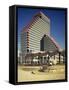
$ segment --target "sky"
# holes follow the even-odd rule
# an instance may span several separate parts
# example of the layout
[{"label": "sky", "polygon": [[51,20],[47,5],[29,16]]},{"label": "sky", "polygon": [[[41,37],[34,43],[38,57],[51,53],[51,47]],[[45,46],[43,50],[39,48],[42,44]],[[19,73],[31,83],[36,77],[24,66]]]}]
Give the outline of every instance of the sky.
[{"label": "sky", "polygon": [[60,10],[46,9],[38,9],[24,8],[19,8],[17,9],[18,15],[18,50],[20,50],[21,46],[20,40],[20,36],[21,32],[26,25],[32,20],[33,16],[41,11],[42,12],[50,18],[50,34],[56,41],[62,49],[65,49],[65,11],[64,10]]}]

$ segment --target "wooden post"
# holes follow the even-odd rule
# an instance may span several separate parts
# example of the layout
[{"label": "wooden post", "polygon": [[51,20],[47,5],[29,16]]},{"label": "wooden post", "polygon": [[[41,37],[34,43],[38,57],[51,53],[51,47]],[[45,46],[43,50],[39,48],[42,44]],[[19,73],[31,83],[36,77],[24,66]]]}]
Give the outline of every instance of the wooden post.
[{"label": "wooden post", "polygon": [[54,60],[55,58],[55,53],[54,55]]},{"label": "wooden post", "polygon": [[25,65],[26,63],[26,55],[25,57]]}]

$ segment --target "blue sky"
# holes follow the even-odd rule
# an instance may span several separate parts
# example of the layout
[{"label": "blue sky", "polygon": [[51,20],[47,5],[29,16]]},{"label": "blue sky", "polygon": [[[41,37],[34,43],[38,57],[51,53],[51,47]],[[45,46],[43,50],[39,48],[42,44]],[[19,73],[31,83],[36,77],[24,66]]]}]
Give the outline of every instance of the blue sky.
[{"label": "blue sky", "polygon": [[20,42],[20,34],[22,30],[31,20],[35,14],[41,11],[42,12],[50,18],[50,32],[52,37],[54,38],[61,48],[65,48],[65,11],[63,10],[57,10],[43,9],[33,9],[29,8],[31,9],[27,8],[18,8],[18,49],[20,50],[21,43]]}]

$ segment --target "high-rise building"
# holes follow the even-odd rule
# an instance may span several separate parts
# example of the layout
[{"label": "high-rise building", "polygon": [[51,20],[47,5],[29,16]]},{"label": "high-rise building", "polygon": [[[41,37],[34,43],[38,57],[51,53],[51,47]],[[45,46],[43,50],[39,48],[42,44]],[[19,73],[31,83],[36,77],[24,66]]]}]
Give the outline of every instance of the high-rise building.
[{"label": "high-rise building", "polygon": [[[54,50],[58,48],[56,44],[55,42],[54,44],[54,40],[52,43],[52,39],[48,37],[49,38],[44,37],[45,36],[43,35],[50,36],[50,21],[49,17],[45,15],[41,12],[38,13],[34,16],[29,24],[22,30],[21,35],[21,48],[23,61],[26,59],[24,59],[26,54],[29,53],[33,52],[31,53],[35,52],[44,51],[48,50],[46,51],[50,50]],[[42,42],[43,38],[45,38],[43,39],[46,41]],[[44,44],[44,45],[43,47],[42,43]],[[52,45],[51,47],[49,46]],[[46,44],[46,47],[45,45]]]}]

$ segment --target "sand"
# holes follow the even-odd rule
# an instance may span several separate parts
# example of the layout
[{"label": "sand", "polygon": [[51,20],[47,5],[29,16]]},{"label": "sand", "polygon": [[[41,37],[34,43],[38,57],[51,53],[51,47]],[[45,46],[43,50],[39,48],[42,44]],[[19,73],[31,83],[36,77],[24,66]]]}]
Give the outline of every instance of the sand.
[{"label": "sand", "polygon": [[65,79],[65,65],[55,65],[53,66],[49,66],[48,69],[45,70],[45,72],[39,72],[40,66],[18,66],[18,82],[22,82],[33,81],[37,81],[50,80],[59,80],[57,79],[61,80],[59,79]]}]

